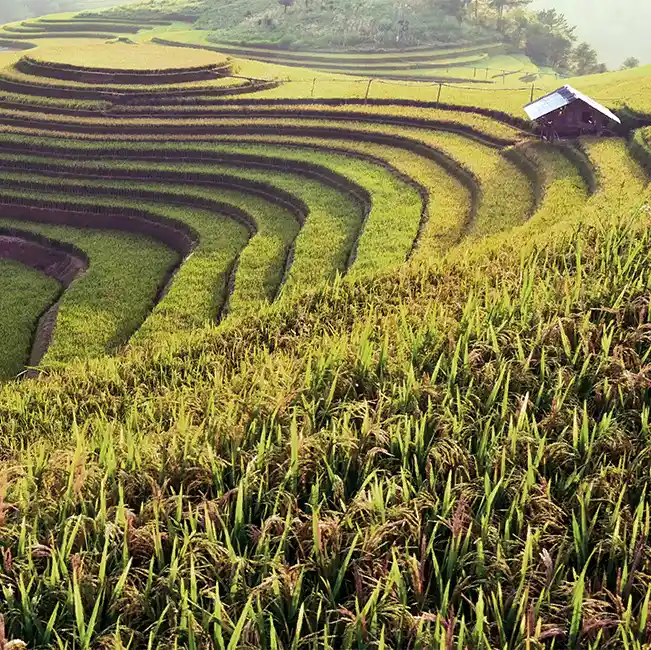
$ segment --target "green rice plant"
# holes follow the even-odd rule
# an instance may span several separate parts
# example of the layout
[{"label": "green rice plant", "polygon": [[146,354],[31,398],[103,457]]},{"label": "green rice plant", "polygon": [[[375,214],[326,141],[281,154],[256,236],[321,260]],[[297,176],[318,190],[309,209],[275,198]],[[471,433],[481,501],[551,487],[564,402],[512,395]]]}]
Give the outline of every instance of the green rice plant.
[{"label": "green rice plant", "polygon": [[[289,136],[274,136],[270,141],[287,144],[335,148],[340,151],[349,151],[354,154],[369,155],[384,161],[406,177],[417,183],[427,195],[427,212],[425,221],[421,216],[421,225],[418,235],[415,256],[424,259],[437,257],[461,239],[464,227],[472,210],[470,192],[453,173],[464,172],[461,168],[451,172],[446,166],[424,158],[410,151],[372,142]],[[239,136],[237,141],[269,141],[269,136]]]},{"label": "green rice plant", "polygon": [[[250,213],[257,222],[259,230],[240,257],[232,288],[226,286],[235,253],[244,246],[240,224],[226,225],[227,218],[200,209],[184,210],[166,208],[164,212],[189,225],[199,234],[199,246],[177,273],[165,297],[155,308],[136,336],[136,341],[152,341],[162,331],[188,330],[214,320],[228,299],[228,311],[242,311],[257,307],[261,301],[273,300],[282,277],[288,248],[297,234],[298,224],[287,210],[260,199],[244,197],[234,191],[220,190],[218,198]],[[308,210],[307,224],[294,251],[290,275],[303,272],[305,276],[299,286],[309,287],[345,267],[355,230],[348,230],[343,246],[337,246],[332,237],[326,241],[321,235],[328,222],[323,220],[337,218],[336,201],[341,202],[341,214],[359,227],[361,216],[357,208],[340,193],[315,181],[294,177],[290,174],[272,173],[275,185],[305,198]],[[176,189],[178,200],[188,202],[195,198],[210,200],[214,192],[200,187],[179,187],[124,180],[119,181],[67,180],[56,184],[73,189],[91,188],[104,194],[112,194],[119,197],[138,194],[139,190],[158,191],[168,200],[174,201]],[[237,173],[236,178],[269,179],[269,172],[255,172],[216,165],[199,167],[150,164],[147,173],[154,171],[183,173],[187,177],[196,177],[201,183],[201,174]],[[120,170],[133,170],[133,163],[102,164],[90,162],[84,166],[83,174],[111,174]],[[160,205],[139,200],[138,205],[159,213]],[[12,178],[23,181],[30,176],[7,174],[4,183],[10,183]],[[33,160],[15,156],[9,160],[24,162]],[[70,163],[68,167],[72,173],[77,165]],[[45,178],[32,177],[43,185]],[[122,200],[112,205],[129,205]],[[84,353],[91,353],[90,348],[84,348]],[[231,248],[224,247],[229,241]]]},{"label": "green rice plant", "polygon": [[[164,172],[182,172],[189,178],[196,178],[201,183],[201,174],[226,174],[232,177],[265,182],[273,181],[273,185],[302,201],[307,208],[307,219],[296,241],[287,278],[288,286],[312,287],[332,277],[338,271],[344,271],[362,221],[361,207],[354,199],[335,187],[329,186],[317,179],[282,172],[282,164],[262,171],[235,166],[156,163],[147,163],[147,174],[157,170]],[[257,202],[251,212],[258,223],[259,231],[239,261],[232,294],[229,299],[229,310],[240,310],[254,307],[262,300],[273,300],[282,276],[287,249],[296,237],[299,226],[286,209]],[[182,216],[181,221],[186,222],[214,247],[218,248],[224,234],[214,227],[214,220],[201,223]],[[112,187],[122,195],[140,187],[162,191],[173,197],[174,186],[122,181],[111,183],[102,181],[101,188]],[[127,171],[137,169],[133,163],[99,163],[84,162],[83,170],[87,173],[117,170]],[[176,190],[181,197],[214,198],[213,190],[185,186]],[[369,184],[365,173],[371,166],[354,174],[356,168],[350,165],[345,169],[343,159],[338,167],[354,180]],[[326,154],[318,155],[304,154],[304,158],[333,168],[338,157]],[[191,326],[205,321],[208,315],[202,310],[193,324],[190,309],[173,329],[179,328],[184,320]],[[235,195],[234,205],[250,209],[251,205]],[[263,148],[248,148],[248,154],[272,153]],[[281,160],[301,159],[297,154],[293,157],[287,152],[282,152]],[[224,192],[224,200],[232,200],[234,193]],[[93,185],[87,181],[80,182],[70,181],[73,185]],[[208,283],[203,291],[214,291],[212,283]],[[80,166],[70,163],[71,173]],[[414,236],[402,244],[408,248]],[[228,147],[227,153],[237,153],[233,147]],[[387,192],[387,200],[396,198]],[[187,262],[192,266],[196,262],[192,259]],[[8,159],[25,160],[18,156]],[[219,150],[213,146],[209,149],[214,152]],[[186,150],[190,154],[193,149],[188,146]],[[277,164],[270,158],[270,164]]]},{"label": "green rice plant", "polygon": [[28,359],[38,319],[57,298],[60,292],[60,287],[56,280],[17,262],[0,259],[0,280],[2,287],[0,291],[0,378],[4,380],[14,377],[21,372]]},{"label": "green rice plant", "polygon": [[[389,173],[378,164],[362,159],[353,159],[334,151],[312,151],[292,146],[283,148],[283,158],[318,163],[343,176],[366,190],[373,200],[354,251],[354,263],[351,271],[353,275],[391,269],[405,261],[417,235],[422,211],[422,200],[417,191],[403,180]],[[314,260],[313,242],[329,240],[330,245],[336,250],[343,247],[337,244],[336,234],[337,230],[332,216],[326,221],[308,220],[296,243],[294,261],[287,280],[289,290],[311,285],[310,281],[319,271],[311,264],[307,265],[308,260]],[[223,150],[233,153],[263,154],[270,151],[269,147],[258,144],[242,144],[228,143]],[[212,146],[216,152],[220,147]]]},{"label": "green rice plant", "polygon": [[[475,174],[481,182],[483,193],[483,200],[474,223],[471,227],[471,232],[477,236],[482,236],[491,232],[496,228],[508,228],[522,222],[533,210],[532,189],[527,179],[517,167],[492,148],[447,132],[433,132],[413,127],[397,127],[356,122],[347,122],[346,131],[395,135],[399,137],[408,137],[416,142],[440,149]],[[322,128],[326,125],[334,133],[343,127],[338,123],[329,124],[323,121],[313,122],[301,120],[301,128]],[[246,120],[265,128],[289,126],[288,121],[278,120],[259,120],[251,118]],[[225,120],[219,123],[223,130],[242,127],[242,122],[237,120]]]},{"label": "green rice plant", "polygon": [[[13,508],[5,523],[13,566],[24,578],[9,574],[16,595],[3,604],[10,635],[46,644],[56,631],[63,644],[120,640],[153,647],[168,640],[200,647],[232,647],[251,639],[263,646],[310,647],[313,636],[328,647],[358,647],[361,643],[400,647],[416,634],[422,647],[514,648],[572,638],[578,644],[646,638],[640,627],[648,591],[642,572],[648,560],[639,543],[648,508],[644,462],[634,460],[648,442],[643,418],[628,430],[615,425],[618,416],[643,400],[644,390],[626,383],[581,407],[585,386],[615,381],[611,366],[616,345],[643,349],[629,334],[646,326],[646,318],[615,332],[615,346],[591,353],[590,343],[608,323],[617,323],[649,281],[649,239],[643,220],[567,232],[545,251],[517,256],[505,236],[498,256],[477,249],[464,260],[377,279],[325,287],[313,295],[178,341],[178,347],[75,365],[41,380],[1,391],[5,443],[5,450],[25,471],[7,482],[3,495]],[[573,551],[571,519],[588,521],[594,551],[581,559]],[[241,430],[233,429],[254,402],[258,408]],[[558,319],[572,336],[559,346]],[[23,406],[25,400],[50,405],[47,412]],[[626,355],[632,371],[645,361]],[[50,583],[62,590],[53,606]],[[601,498],[586,497],[597,483]],[[609,554],[609,541],[625,538]],[[569,263],[567,250],[582,252]],[[72,412],[86,423],[72,425]]]},{"label": "green rice plant", "polygon": [[[29,229],[76,244],[90,255],[89,271],[66,291],[72,321],[59,327],[42,377],[0,387],[1,639],[25,639],[30,647],[89,648],[418,648],[424,650],[553,648],[645,648],[649,643],[650,502],[649,475],[649,293],[651,274],[647,176],[620,139],[583,139],[571,148],[529,142],[518,129],[482,114],[418,124],[405,118],[427,119],[429,108],[396,106],[328,107],[318,104],[269,106],[250,102],[218,108],[206,119],[165,110],[166,117],[60,117],[36,113],[33,123],[10,124],[28,111],[3,112],[9,126],[0,138],[5,166],[31,164],[31,171],[3,171],[4,198],[59,201],[92,188],[85,205],[137,207],[178,220],[202,236],[165,295],[120,355],[103,357],[110,331],[121,331],[120,346],[139,327],[151,307],[166,266],[179,261],[171,251],[143,237],[31,223]],[[217,172],[282,190],[310,208],[305,226],[297,238],[285,297],[269,305],[298,225],[263,198],[203,182]],[[225,217],[187,205],[192,200],[218,200],[256,216],[257,235]],[[85,337],[95,327],[98,357],[57,364],[54,354],[72,353],[77,328]],[[349,282],[332,275],[345,269],[364,215],[353,189],[365,190],[371,202]],[[240,249],[229,316],[217,328],[212,322]],[[295,164],[322,174],[322,178],[300,176]],[[402,264],[418,234],[414,263]],[[494,102],[505,112],[519,97]],[[378,84],[391,98],[400,87]],[[298,92],[291,82],[275,94]]]},{"label": "green rice plant", "polygon": [[[458,127],[462,131],[480,137],[485,135],[503,144],[513,144],[529,135],[521,129],[478,113],[439,109],[429,106],[417,107],[397,105],[365,105],[356,103],[352,105],[309,104],[278,106],[261,103],[252,103],[249,107],[262,117],[266,114],[271,118],[297,119],[301,122],[332,117],[362,122],[366,115],[386,125],[399,124],[403,117],[407,127],[409,120],[419,120],[425,128],[436,129],[440,126],[453,131]],[[129,107],[122,107],[116,110],[117,114],[109,119],[103,116],[67,116],[63,120],[61,116],[35,112],[29,112],[35,129],[40,126],[65,131],[66,125],[84,127],[95,125],[102,128],[110,125],[122,127],[124,132],[138,126],[145,127],[154,126],[163,128],[171,123],[164,119],[167,108],[159,109],[160,115],[154,118],[149,112],[156,114],[156,107],[149,108],[147,121],[129,116]],[[216,125],[224,121],[242,118],[241,109],[225,105],[211,106],[198,117],[192,117],[193,106],[189,109],[187,118],[174,114],[174,126],[209,125],[213,117]],[[8,118],[21,116],[19,111],[7,109],[1,112]],[[184,109],[174,106],[174,112]],[[136,111],[143,112],[140,106]]]},{"label": "green rice plant", "polygon": [[[42,225],[2,219],[2,224],[29,230],[48,237],[73,244],[86,253],[90,259],[89,271],[65,292],[61,299],[52,341],[42,361],[44,365],[66,361],[84,355],[100,356],[118,349],[141,324],[155,299],[165,276],[177,263],[176,254],[157,242],[137,236],[114,232],[106,233],[99,231],[75,229],[63,226]],[[2,191],[3,200],[19,198],[20,194]]]}]

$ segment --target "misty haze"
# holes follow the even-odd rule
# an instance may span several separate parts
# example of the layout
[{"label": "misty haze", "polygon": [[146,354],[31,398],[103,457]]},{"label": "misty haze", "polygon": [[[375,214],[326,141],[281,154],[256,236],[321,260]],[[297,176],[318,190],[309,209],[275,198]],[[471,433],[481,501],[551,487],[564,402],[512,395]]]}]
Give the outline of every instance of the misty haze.
[{"label": "misty haze", "polygon": [[644,63],[651,63],[651,38],[649,38],[649,28],[651,24],[651,2],[644,0],[619,1],[615,0],[533,0],[531,7],[538,8],[555,8],[564,13],[573,24],[577,25],[577,32],[580,38],[589,42],[596,48],[600,56],[610,68],[616,69],[627,57],[634,56]]}]

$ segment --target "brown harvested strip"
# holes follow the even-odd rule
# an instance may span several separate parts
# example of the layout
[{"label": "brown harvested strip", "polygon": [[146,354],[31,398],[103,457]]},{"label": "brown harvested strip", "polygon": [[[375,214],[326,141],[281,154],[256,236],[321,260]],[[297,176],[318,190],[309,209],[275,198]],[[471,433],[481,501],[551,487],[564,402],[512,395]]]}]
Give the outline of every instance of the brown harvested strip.
[{"label": "brown harvested strip", "polygon": [[40,112],[45,114],[74,116],[79,117],[96,117],[98,113],[97,110],[84,109],[54,105],[43,105],[0,100],[0,110],[32,112]]},{"label": "brown harvested strip", "polygon": [[[0,204],[0,213],[3,218],[76,227],[117,230],[142,235],[156,239],[184,256],[192,250],[198,240],[198,235],[184,223],[143,210],[120,207],[113,207],[84,204],[83,210],[76,202],[17,198],[9,203],[4,196]],[[31,184],[32,189],[38,190],[39,184]],[[19,187],[20,183],[11,183],[12,188]]]},{"label": "brown harvested strip", "polygon": [[31,43],[20,41],[16,41],[10,38],[4,38],[0,32],[0,48],[6,48],[12,50],[24,50],[33,49],[37,47],[36,45]]}]

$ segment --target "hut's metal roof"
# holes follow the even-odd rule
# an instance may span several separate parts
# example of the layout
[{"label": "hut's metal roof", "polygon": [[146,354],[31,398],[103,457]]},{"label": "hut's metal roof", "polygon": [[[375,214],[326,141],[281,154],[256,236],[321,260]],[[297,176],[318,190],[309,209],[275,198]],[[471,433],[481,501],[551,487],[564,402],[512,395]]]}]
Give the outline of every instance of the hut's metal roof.
[{"label": "hut's metal roof", "polygon": [[557,90],[525,106],[524,109],[530,119],[536,120],[558,109],[568,105],[579,99],[617,123],[621,123],[620,119],[611,111],[586,95],[575,89],[568,84]]}]

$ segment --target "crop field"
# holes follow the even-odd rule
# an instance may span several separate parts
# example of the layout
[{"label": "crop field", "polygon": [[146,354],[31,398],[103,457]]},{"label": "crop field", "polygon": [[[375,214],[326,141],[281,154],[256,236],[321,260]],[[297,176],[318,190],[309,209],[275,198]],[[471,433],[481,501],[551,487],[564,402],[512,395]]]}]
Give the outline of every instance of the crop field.
[{"label": "crop field", "polygon": [[413,80],[473,83],[489,86],[507,84],[512,87],[543,77],[558,78],[540,69],[524,55],[510,55],[508,49],[503,43],[488,43],[481,45],[433,49],[420,47],[402,50],[398,52],[357,53],[299,52],[265,48],[240,46],[236,44],[213,42],[209,33],[198,30],[185,31],[181,29],[166,33],[162,38],[155,38],[156,42],[188,49],[202,48],[226,54],[233,57],[301,69],[303,75],[313,75],[313,71],[408,81]]},{"label": "crop field", "polygon": [[8,379],[23,371],[25,361],[29,355],[34,333],[39,319],[46,309],[52,305],[59,293],[59,285],[55,280],[23,264],[5,258],[0,261],[0,275],[2,286],[0,293],[0,354],[3,358],[1,379]]},{"label": "crop field", "polygon": [[649,69],[570,81],[622,113],[622,136],[542,143],[524,117],[522,104],[562,83],[500,43],[373,53],[295,52],[213,42],[167,2],[157,10],[140,7],[42,17],[2,27],[0,38],[18,48],[0,57],[0,648],[78,650],[645,650],[651,645],[651,490],[649,468],[651,234]]}]

